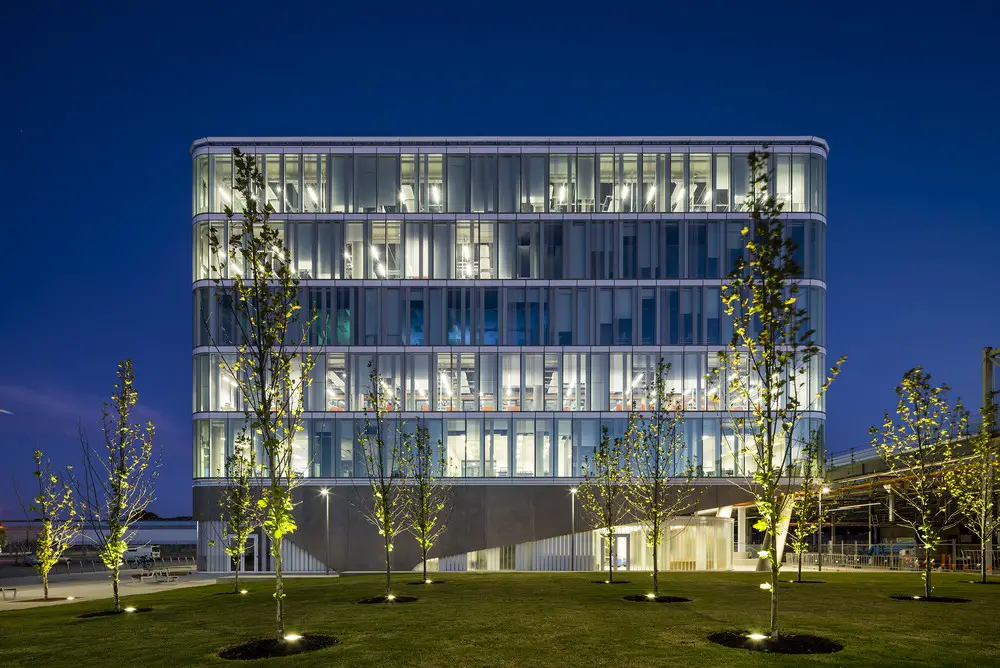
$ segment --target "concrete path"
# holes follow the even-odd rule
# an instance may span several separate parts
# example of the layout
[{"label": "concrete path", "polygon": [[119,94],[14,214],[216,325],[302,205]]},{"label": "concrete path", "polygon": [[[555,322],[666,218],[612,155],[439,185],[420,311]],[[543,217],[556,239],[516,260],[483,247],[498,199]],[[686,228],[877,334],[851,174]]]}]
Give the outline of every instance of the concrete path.
[{"label": "concrete path", "polygon": [[[27,602],[31,599],[42,598],[43,588],[37,577],[33,583],[16,583],[9,580],[0,582],[0,587],[15,587],[17,591],[17,600],[11,600],[11,592],[6,592],[7,600],[0,600],[0,612],[46,606],[58,605],[79,600],[110,599],[112,595],[111,582],[105,574],[96,574],[92,576],[82,575],[76,578],[61,578],[56,582],[50,582],[49,591],[50,597],[60,597],[64,600],[44,602]],[[217,581],[214,575],[193,574],[180,577],[173,583],[132,583],[129,575],[124,576],[120,588],[120,595],[123,601],[127,601],[131,596],[213,584]],[[74,597],[68,602],[65,597]]]}]

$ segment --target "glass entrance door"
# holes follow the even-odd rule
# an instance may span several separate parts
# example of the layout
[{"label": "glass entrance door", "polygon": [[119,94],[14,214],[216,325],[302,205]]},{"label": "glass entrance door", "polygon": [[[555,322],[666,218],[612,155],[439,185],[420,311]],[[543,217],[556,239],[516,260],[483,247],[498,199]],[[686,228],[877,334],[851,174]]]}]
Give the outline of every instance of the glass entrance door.
[{"label": "glass entrance door", "polygon": [[[626,571],[630,570],[629,552],[629,534],[615,534],[612,558],[612,566],[615,571]],[[607,559],[608,561],[607,546],[605,542],[602,561],[603,563],[603,570],[607,570],[608,566]]]},{"label": "glass entrance door", "polygon": [[[241,572],[257,572],[259,568],[258,536],[252,534],[247,540],[240,567]],[[230,557],[230,571],[236,571],[236,557]]]}]

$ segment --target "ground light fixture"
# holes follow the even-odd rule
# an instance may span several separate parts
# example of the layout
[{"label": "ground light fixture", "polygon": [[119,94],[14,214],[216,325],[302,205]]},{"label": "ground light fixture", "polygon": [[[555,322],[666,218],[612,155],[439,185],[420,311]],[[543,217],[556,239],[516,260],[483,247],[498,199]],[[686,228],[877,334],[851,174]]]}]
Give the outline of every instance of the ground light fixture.
[{"label": "ground light fixture", "polygon": [[238,592],[242,595],[244,595],[248,594],[248,590],[246,589],[242,589]]},{"label": "ground light fixture", "polygon": [[303,635],[296,634],[288,634],[283,637],[286,642],[295,642],[302,639]]},{"label": "ground light fixture", "polygon": [[426,579],[425,582],[425,584],[432,584],[432,580],[430,579]]},{"label": "ground light fixture", "polygon": [[396,596],[393,594],[387,594],[386,596],[386,600],[391,601],[395,600]]},{"label": "ground light fixture", "polygon": [[70,596],[66,597],[66,600],[71,601],[71,600],[75,600],[76,597],[74,596]]},{"label": "ground light fixture", "polygon": [[768,637],[766,634],[756,633],[751,633],[747,635],[747,638],[751,640],[756,641],[766,640]]},{"label": "ground light fixture", "polygon": [[763,590],[770,590],[771,588],[771,584],[769,583],[762,583],[758,586]]},{"label": "ground light fixture", "polygon": [[136,611],[136,608],[132,606],[129,606],[124,608],[124,612],[128,613],[132,613]]},{"label": "ground light fixture", "polygon": [[648,593],[647,595],[646,593],[646,598],[652,600],[656,598],[656,595],[653,593]]}]

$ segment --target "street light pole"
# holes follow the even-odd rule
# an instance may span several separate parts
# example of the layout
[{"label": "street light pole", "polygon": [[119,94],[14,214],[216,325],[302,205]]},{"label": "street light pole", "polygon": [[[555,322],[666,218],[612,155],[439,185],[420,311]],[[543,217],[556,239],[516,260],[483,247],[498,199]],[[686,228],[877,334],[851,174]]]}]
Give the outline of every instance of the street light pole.
[{"label": "street light pole", "polygon": [[329,488],[322,488],[320,491],[321,496],[325,499],[325,559],[326,575],[329,575],[330,571],[329,548],[330,544],[329,533],[330,528],[329,515]]},{"label": "street light pole", "polygon": [[578,490],[575,487],[570,488],[571,500],[571,514],[570,551],[570,571],[576,571],[575,556],[575,497]]}]

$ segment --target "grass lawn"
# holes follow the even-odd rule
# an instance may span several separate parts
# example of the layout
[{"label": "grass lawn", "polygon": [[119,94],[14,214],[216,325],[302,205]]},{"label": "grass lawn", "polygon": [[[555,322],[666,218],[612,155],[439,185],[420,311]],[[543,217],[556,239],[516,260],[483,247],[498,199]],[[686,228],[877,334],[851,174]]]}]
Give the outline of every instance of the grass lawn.
[{"label": "grass lawn", "polygon": [[[783,629],[828,636],[846,645],[842,652],[823,656],[773,656],[719,647],[704,639],[710,632],[734,628],[762,629],[766,624],[767,594],[758,588],[763,575],[743,572],[714,574],[670,573],[662,576],[662,593],[692,598],[692,603],[664,604],[629,603],[621,596],[647,592],[648,573],[621,574],[633,584],[613,586],[590,584],[599,574],[440,574],[448,583],[427,588],[405,585],[414,575],[399,574],[397,593],[420,595],[418,602],[392,606],[355,604],[359,599],[380,594],[381,580],[377,575],[288,581],[287,632],[332,634],[341,638],[341,645],[308,654],[269,660],[284,666],[449,666],[702,666],[1000,666],[1000,586],[967,585],[970,575],[935,574],[937,595],[970,598],[973,602],[961,604],[897,602],[887,598],[894,593],[922,593],[919,574],[808,573],[827,584],[789,585],[781,589]],[[219,648],[272,633],[274,612],[269,581],[253,581],[248,596],[215,595],[230,588],[217,585],[125,598],[128,604],[155,608],[149,613],[80,620],[76,614],[108,608],[109,601],[88,601],[23,611],[0,612],[0,666],[140,666],[243,665],[214,657]]]}]

